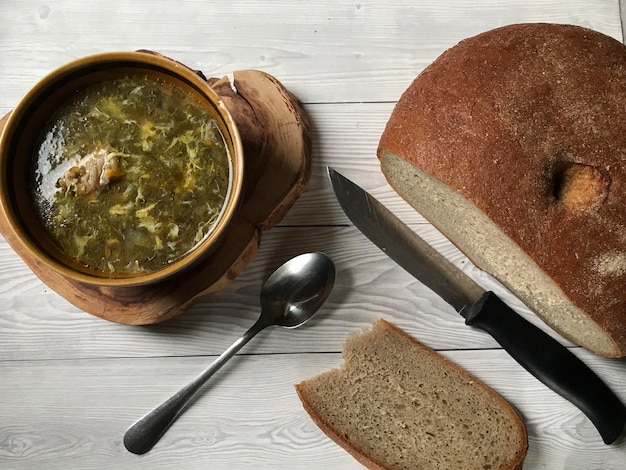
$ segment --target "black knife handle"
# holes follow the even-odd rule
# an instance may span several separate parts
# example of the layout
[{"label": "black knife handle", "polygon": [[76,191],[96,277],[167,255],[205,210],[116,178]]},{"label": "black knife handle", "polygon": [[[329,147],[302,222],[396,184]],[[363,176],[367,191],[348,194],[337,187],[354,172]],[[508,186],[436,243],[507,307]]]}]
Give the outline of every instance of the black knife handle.
[{"label": "black knife handle", "polygon": [[492,292],[487,292],[466,311],[461,312],[466,319],[465,323],[479,328],[487,332],[521,365],[529,372],[554,391],[571,402],[584,412],[598,430],[605,444],[611,444],[619,437],[626,423],[626,408],[620,400],[592,370],[564,346],[546,333],[529,322],[513,310]]}]

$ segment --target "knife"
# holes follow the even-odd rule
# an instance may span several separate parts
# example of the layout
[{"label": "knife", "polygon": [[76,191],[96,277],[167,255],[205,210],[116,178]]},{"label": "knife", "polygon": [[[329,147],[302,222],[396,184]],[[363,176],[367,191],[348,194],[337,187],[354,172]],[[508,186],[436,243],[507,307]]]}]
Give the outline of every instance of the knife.
[{"label": "knife", "polygon": [[515,312],[495,294],[484,289],[450,262],[422,239],[371,195],[332,168],[327,169],[337,200],[348,217],[362,233],[399,265],[440,296],[465,318],[465,323],[488,332],[520,365],[551,389],[578,407],[591,421],[599,432],[605,444],[615,443],[626,425],[626,407],[601,379],[584,363],[559,342]]}]

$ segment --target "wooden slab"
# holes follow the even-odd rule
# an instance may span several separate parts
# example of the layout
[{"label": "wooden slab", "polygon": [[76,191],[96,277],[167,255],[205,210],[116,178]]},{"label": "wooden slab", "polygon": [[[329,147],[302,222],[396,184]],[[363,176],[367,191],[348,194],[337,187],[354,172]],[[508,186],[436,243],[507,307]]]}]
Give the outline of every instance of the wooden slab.
[{"label": "wooden slab", "polygon": [[[9,226],[4,210],[0,205],[0,232],[11,246],[30,268],[43,282],[74,305],[88,313],[107,320],[133,325],[158,323],[178,316],[197,300],[221,290],[237,277],[257,252],[263,230],[269,230],[281,220],[304,190],[311,172],[311,144],[308,120],[299,102],[273,76],[260,71],[247,70],[234,72],[234,86],[225,78],[207,80],[212,88],[221,96],[236,122],[243,142],[245,163],[244,196],[241,208],[221,246],[203,263],[173,279],[149,285],[128,288],[91,286],[67,279],[37,262]],[[8,115],[0,120],[0,133],[7,119]]]}]

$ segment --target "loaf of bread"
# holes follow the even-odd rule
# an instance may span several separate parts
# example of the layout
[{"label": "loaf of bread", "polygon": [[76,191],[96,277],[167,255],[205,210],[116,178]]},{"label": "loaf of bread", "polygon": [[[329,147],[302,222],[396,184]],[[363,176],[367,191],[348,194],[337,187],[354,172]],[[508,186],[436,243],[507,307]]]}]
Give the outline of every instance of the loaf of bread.
[{"label": "loaf of bread", "polygon": [[578,26],[549,24],[518,24],[495,29],[463,41],[442,54],[418,76],[398,101],[380,141],[378,152],[382,170],[392,187],[446,236],[479,267],[495,276],[550,326],[565,337],[595,353],[611,357],[626,356],[626,118],[626,46],[607,36]]},{"label": "loaf of bread", "polygon": [[344,364],[338,369],[334,369],[297,384],[296,389],[304,408],[322,431],[369,469],[521,469],[527,450],[527,434],[523,423],[517,413],[501,396],[461,368],[384,320],[378,320],[371,328],[353,333],[348,337],[343,350]]}]

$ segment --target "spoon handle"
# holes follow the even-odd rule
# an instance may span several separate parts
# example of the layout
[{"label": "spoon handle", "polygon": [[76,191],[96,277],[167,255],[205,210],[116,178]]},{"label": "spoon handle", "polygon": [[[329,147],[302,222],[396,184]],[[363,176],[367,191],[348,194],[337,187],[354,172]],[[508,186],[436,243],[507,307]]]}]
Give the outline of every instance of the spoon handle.
[{"label": "spoon handle", "polygon": [[141,418],[128,428],[124,436],[124,444],[128,451],[137,454],[143,454],[150,450],[180,413],[188,402],[199,390],[206,381],[216,372],[251,339],[262,330],[271,324],[259,317],[255,324],[226,350],[207,368],[191,382],[156,408]]}]

